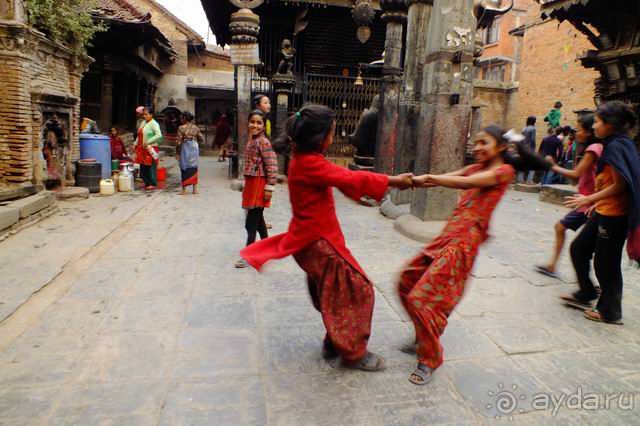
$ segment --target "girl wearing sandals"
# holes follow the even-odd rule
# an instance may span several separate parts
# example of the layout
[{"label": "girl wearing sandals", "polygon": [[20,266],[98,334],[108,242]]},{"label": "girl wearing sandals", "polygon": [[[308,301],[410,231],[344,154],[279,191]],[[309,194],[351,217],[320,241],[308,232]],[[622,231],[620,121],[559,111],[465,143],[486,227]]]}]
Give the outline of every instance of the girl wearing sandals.
[{"label": "girl wearing sandals", "polygon": [[[460,300],[480,246],[488,237],[489,224],[493,211],[515,176],[516,170],[545,170],[551,166],[542,158],[535,155],[522,143],[523,137],[512,132],[507,133],[498,126],[492,125],[477,134],[473,151],[476,163],[449,174],[416,176],[412,179],[415,187],[429,188],[438,186],[462,190],[457,206],[441,234],[424,248],[420,254],[411,261],[402,272],[398,287],[401,300],[414,323],[416,334],[416,341],[403,350],[417,353],[418,365],[408,380],[417,385],[425,385],[430,381],[434,372],[444,361],[440,338],[447,324],[447,319]],[[510,142],[516,142],[517,155],[509,154],[507,150]]]},{"label": "girl wearing sandals", "polygon": [[373,286],[347,247],[336,214],[333,192],[334,187],[357,202],[365,194],[379,201],[390,186],[405,189],[412,186],[410,175],[389,176],[366,172],[354,172],[331,163],[325,159],[325,153],[333,142],[336,125],[336,113],[328,107],[311,104],[306,106],[286,121],[284,134],[273,144],[278,152],[292,151],[288,180],[293,216],[287,232],[256,243],[242,250],[241,255],[250,265],[259,270],[267,261],[292,255],[301,268],[307,273],[308,286],[314,306],[321,314],[326,330],[323,352],[324,359],[334,358],[340,355],[345,366],[366,371],[378,371],[384,369],[385,363],[383,358],[367,350],[374,303],[374,291]]},{"label": "girl wearing sandals", "polygon": [[[580,288],[576,293],[560,295],[561,300],[572,306],[585,309],[585,317],[590,320],[613,324],[622,325],[622,305],[623,280],[621,268],[622,252],[626,239],[629,258],[640,263],[640,163],[634,142],[628,136],[630,129],[634,127],[637,119],[633,110],[627,105],[616,100],[599,106],[596,112],[594,130],[597,137],[603,140],[604,152],[597,166],[596,192],[590,195],[579,194],[568,198],[565,205],[571,208],[588,208],[589,220],[571,245],[571,256],[578,279]],[[601,293],[599,297],[595,287],[589,276],[589,266],[592,255],[594,260],[594,270],[601,288]],[[595,309],[591,304],[598,298]]]},{"label": "girl wearing sandals", "polygon": [[[264,218],[264,209],[270,207],[271,200],[277,178],[277,158],[270,142],[265,133],[265,116],[260,110],[254,110],[249,117],[249,131],[250,139],[245,149],[243,173],[245,179],[242,206],[247,212],[245,227],[247,231],[247,247],[255,242],[257,232],[263,240],[268,237],[268,233]],[[236,268],[245,268],[249,266],[243,258],[236,263]]]},{"label": "girl wearing sandals", "polygon": [[[587,196],[595,193],[596,171],[596,166],[603,151],[603,146],[600,140],[595,137],[593,126],[595,121],[595,116],[591,114],[579,120],[576,135],[576,141],[584,147],[582,158],[574,170],[568,170],[557,165],[551,156],[545,158],[554,164],[552,169],[555,173],[578,180],[578,193]],[[565,243],[566,230],[569,229],[575,232],[588,221],[586,212],[590,206],[584,206],[570,212],[555,225],[555,246],[551,261],[545,265],[536,266],[536,270],[540,273],[555,278],[559,278],[556,270],[556,266]]]}]

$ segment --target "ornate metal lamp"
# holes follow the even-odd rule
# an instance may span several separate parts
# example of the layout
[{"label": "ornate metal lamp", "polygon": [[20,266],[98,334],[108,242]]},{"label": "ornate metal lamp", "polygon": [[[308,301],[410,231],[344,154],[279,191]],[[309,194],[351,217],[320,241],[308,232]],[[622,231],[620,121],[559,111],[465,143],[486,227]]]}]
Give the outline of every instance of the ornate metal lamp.
[{"label": "ornate metal lamp", "polygon": [[355,4],[352,10],[352,14],[354,21],[358,27],[356,35],[359,41],[363,44],[367,42],[371,35],[371,30],[369,27],[375,16],[375,10],[373,9],[372,0],[356,0]]}]

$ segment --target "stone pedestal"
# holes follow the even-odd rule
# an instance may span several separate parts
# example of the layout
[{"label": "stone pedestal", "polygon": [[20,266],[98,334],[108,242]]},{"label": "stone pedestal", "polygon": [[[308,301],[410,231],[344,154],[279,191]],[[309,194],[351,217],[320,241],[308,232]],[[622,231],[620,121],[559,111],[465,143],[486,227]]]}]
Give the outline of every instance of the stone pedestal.
[{"label": "stone pedestal", "polygon": [[383,81],[381,91],[381,106],[378,124],[376,152],[374,170],[379,173],[393,174],[396,148],[398,112],[400,88],[402,83],[401,55],[402,47],[403,24],[406,19],[406,6],[404,0],[381,0],[380,5],[383,11],[382,19],[387,23],[385,46],[385,55],[383,71]]},{"label": "stone pedestal", "polygon": [[[400,95],[394,167],[394,174],[413,172],[415,167],[415,160],[417,133],[419,126],[421,91],[422,87],[422,72],[426,58],[424,53],[427,41],[427,35],[433,2],[433,0],[407,0],[408,10],[408,18],[403,83]],[[411,203],[413,191],[400,191],[396,189],[390,189],[390,201],[397,205]]]},{"label": "stone pedestal", "polygon": [[[415,174],[429,173],[438,174],[453,171],[463,166],[466,145],[469,131],[471,111],[476,20],[473,14],[473,0],[435,0],[428,30],[425,66],[423,72],[422,97],[417,144]],[[415,190],[411,205],[411,213],[422,220],[444,220],[449,216],[457,201],[457,191],[443,188]]]},{"label": "stone pedestal", "polygon": [[[295,85],[295,77],[291,74],[275,74],[272,79],[275,92],[277,97],[276,102],[276,126],[275,133],[271,134],[273,139],[283,131],[285,123],[288,117],[289,99]],[[288,167],[288,155],[278,155],[278,173],[281,175],[286,175]]]}]

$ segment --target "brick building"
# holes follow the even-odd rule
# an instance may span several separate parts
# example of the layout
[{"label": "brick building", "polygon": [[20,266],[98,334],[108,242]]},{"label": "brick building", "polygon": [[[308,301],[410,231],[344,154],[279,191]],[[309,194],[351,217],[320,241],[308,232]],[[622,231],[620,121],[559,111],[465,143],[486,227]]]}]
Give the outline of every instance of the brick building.
[{"label": "brick building", "polygon": [[80,79],[89,63],[89,58],[77,58],[65,47],[53,42],[26,24],[26,17],[22,2],[18,0],[2,1],[0,13],[0,191],[42,184],[48,181],[71,181],[72,177],[70,163],[79,157],[79,146],[77,128],[79,117]]}]

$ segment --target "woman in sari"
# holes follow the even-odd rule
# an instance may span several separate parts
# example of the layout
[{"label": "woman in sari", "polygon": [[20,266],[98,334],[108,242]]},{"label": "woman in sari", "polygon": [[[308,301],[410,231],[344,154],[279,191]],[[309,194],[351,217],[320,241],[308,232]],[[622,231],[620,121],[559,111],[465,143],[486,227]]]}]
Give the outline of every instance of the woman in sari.
[{"label": "woman in sari", "polygon": [[162,139],[162,133],[159,125],[153,117],[153,109],[147,106],[143,111],[144,124],[138,130],[138,136],[136,146],[136,161],[140,166],[140,173],[143,180],[146,190],[154,190],[157,185],[157,171],[158,155],[159,149],[158,144]]},{"label": "woman in sari", "polygon": [[193,124],[193,115],[186,111],[181,114],[181,125],[178,130],[178,143],[176,147],[176,151],[181,171],[181,183],[182,189],[180,195],[186,195],[186,187],[191,185],[193,188],[193,194],[197,194],[199,154],[199,143],[203,143],[204,139],[197,125]]}]

